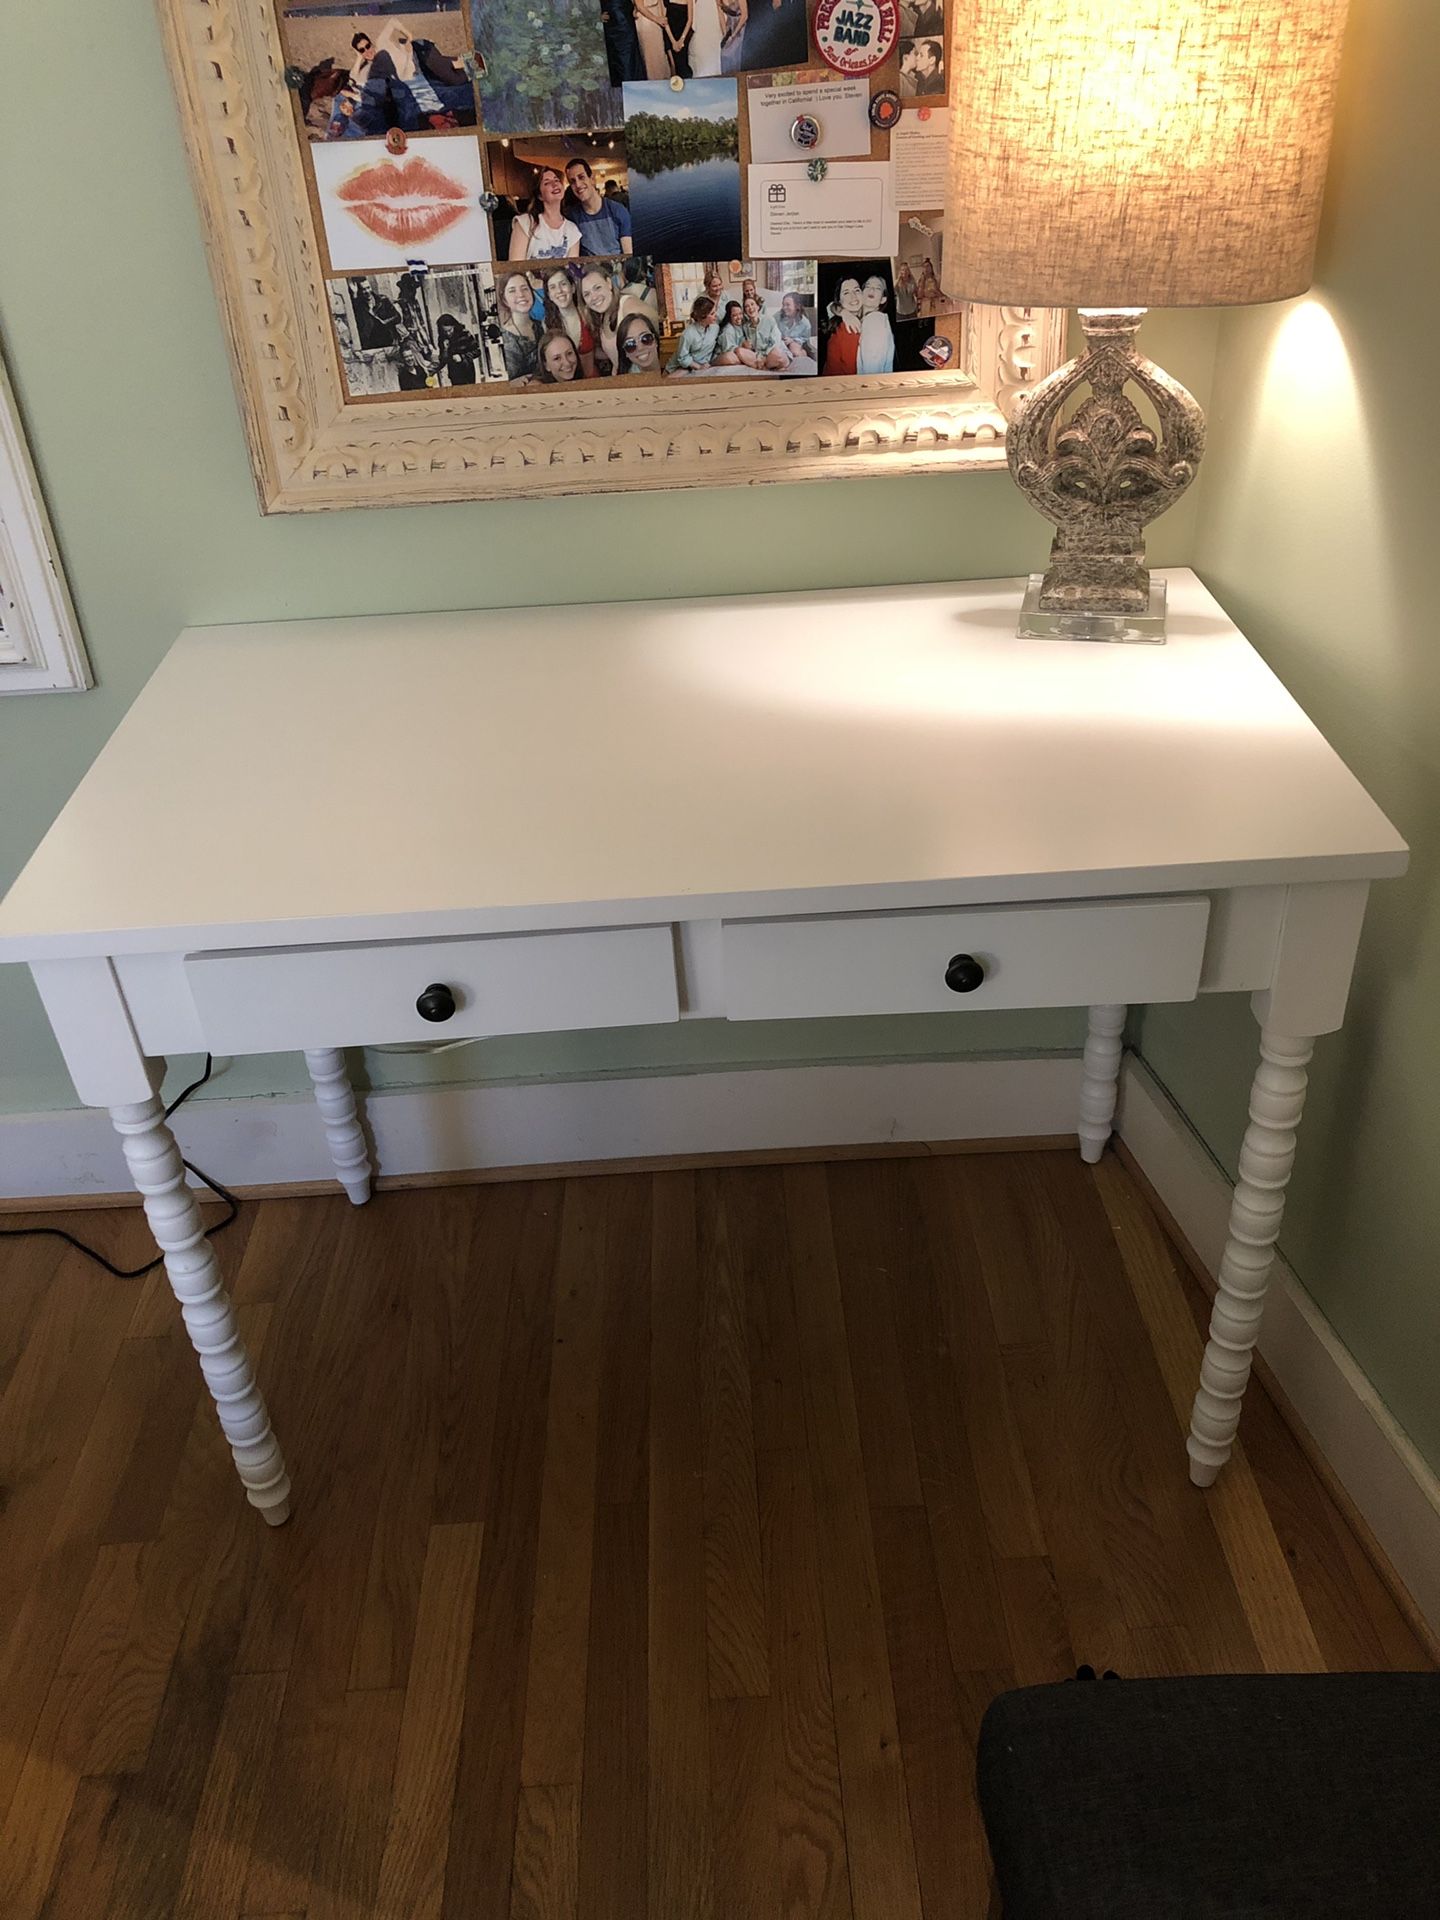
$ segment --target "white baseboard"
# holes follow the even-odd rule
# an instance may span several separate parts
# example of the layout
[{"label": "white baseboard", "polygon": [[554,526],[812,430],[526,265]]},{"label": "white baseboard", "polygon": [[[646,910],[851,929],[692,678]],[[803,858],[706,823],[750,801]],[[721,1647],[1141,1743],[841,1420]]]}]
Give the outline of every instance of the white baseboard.
[{"label": "white baseboard", "polygon": [[[382,1173],[397,1176],[798,1148],[1074,1134],[1078,1109],[1081,1064],[1077,1056],[1055,1056],[790,1067],[491,1086],[395,1090],[368,1095],[364,1107]],[[334,1177],[317,1110],[311,1099],[207,1099],[197,1100],[176,1116],[175,1130],[186,1158],[235,1188],[312,1183]],[[129,1193],[131,1182],[107,1115],[90,1109],[0,1117],[0,1202]]]},{"label": "white baseboard", "polygon": [[[1288,1400],[1369,1528],[1433,1634],[1440,1638],[1440,1481],[1381,1402],[1377,1392],[1282,1257],[1277,1259],[1257,1347]],[[1232,1185],[1162,1086],[1133,1055],[1125,1056],[1116,1129],[1213,1280],[1226,1240]]]}]

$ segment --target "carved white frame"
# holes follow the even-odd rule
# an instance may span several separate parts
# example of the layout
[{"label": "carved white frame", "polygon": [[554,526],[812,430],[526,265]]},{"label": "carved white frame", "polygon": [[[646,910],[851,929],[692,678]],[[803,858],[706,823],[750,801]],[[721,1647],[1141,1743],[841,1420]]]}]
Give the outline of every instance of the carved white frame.
[{"label": "carved white frame", "polygon": [[1061,362],[1065,315],[1053,310],[979,307],[968,310],[969,369],[952,373],[757,383],[691,383],[558,394],[524,391],[391,404],[346,402],[284,67],[274,0],[157,0],[262,509],[274,512],[496,497],[820,479],[848,475],[950,471],[1003,464],[1006,423],[1019,396]]}]

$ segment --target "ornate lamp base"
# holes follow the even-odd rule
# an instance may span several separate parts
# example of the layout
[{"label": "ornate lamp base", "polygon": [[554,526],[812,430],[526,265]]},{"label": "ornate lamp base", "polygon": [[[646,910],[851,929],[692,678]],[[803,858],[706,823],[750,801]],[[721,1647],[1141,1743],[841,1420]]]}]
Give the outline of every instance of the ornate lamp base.
[{"label": "ornate lamp base", "polygon": [[[1079,310],[1088,350],[1039,384],[1018,409],[1006,440],[1012,478],[1040,513],[1057,525],[1048,569],[1026,601],[1026,619],[1054,618],[1054,626],[1022,624],[1020,632],[1082,639],[1160,640],[1164,632],[1163,588],[1158,603],[1144,559],[1143,528],[1177,499],[1194,479],[1204,449],[1205,423],[1198,404],[1185,388],[1137,352],[1135,340],[1144,310]],[[1127,392],[1129,387],[1147,406],[1148,418]]]},{"label": "ornate lamp base", "polygon": [[1167,585],[1164,579],[1147,573],[1148,600],[1145,612],[1131,614],[1086,610],[1048,609],[1043,605],[1046,574],[1030,574],[1017,630],[1017,636],[1111,643],[1135,643],[1164,644],[1165,636]]}]

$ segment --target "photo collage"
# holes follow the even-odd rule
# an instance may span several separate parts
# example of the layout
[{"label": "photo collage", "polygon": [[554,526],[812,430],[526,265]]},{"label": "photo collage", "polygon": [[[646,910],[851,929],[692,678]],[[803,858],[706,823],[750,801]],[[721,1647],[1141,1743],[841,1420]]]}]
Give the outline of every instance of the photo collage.
[{"label": "photo collage", "polygon": [[624,378],[654,382],[791,379],[938,371],[963,366],[964,308],[944,287],[947,0],[400,0],[276,0],[289,85],[305,159],[339,361],[349,398],[359,401]]}]

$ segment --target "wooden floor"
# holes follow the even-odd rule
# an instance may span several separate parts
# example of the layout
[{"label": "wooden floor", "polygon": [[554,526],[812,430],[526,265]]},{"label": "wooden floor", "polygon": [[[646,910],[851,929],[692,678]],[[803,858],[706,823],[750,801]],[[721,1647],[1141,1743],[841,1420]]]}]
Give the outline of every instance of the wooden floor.
[{"label": "wooden floor", "polygon": [[[1181,1437],[1198,1364],[1197,1294],[1122,1165],[1048,1152],[617,1176],[384,1195],[358,1213],[341,1198],[255,1202],[220,1244],[295,1483],[295,1519],[273,1533],[245,1506],[162,1280],[121,1284],[51,1241],[0,1242],[0,1915],[122,1920],[393,1916],[393,1920],[976,1920],[987,1908],[987,1859],[971,1788],[976,1727],[1000,1689],[1070,1676],[1080,1661],[1124,1673],[1425,1667],[1427,1658],[1264,1395],[1252,1388],[1239,1455],[1208,1497],[1188,1485]],[[144,1220],[123,1211],[69,1222],[128,1262],[145,1257]]]}]

